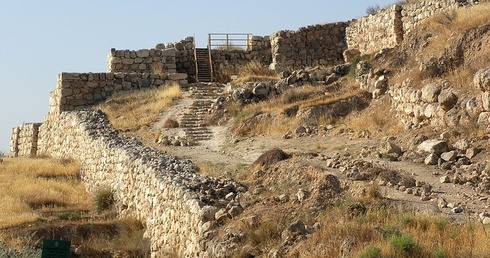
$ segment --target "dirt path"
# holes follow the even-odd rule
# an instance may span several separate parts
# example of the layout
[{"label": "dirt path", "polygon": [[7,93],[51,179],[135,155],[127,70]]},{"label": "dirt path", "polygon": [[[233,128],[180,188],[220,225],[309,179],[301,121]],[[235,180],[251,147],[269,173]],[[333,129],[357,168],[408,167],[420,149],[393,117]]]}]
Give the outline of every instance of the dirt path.
[{"label": "dirt path", "polygon": [[[191,160],[199,166],[210,164],[215,171],[211,171],[213,176],[227,176],[229,172],[235,170],[238,166],[250,165],[265,151],[275,148],[279,148],[290,154],[298,154],[313,153],[315,158],[305,158],[304,162],[327,169],[334,175],[347,180],[345,175],[337,169],[327,168],[325,162],[325,157],[330,157],[340,153],[352,153],[352,159],[360,159],[357,155],[363,147],[367,149],[377,149],[380,144],[379,140],[363,139],[349,140],[348,135],[338,135],[331,133],[324,136],[316,136],[287,139],[283,139],[280,135],[264,136],[258,136],[237,140],[233,138],[228,126],[208,127],[214,133],[211,139],[199,142],[199,145],[182,147],[178,146],[165,146],[160,148],[173,155]],[[486,194],[479,194],[467,186],[448,183],[440,183],[439,178],[446,172],[423,164],[418,164],[406,161],[396,162],[391,162],[385,159],[374,158],[374,154],[362,159],[373,163],[381,167],[396,170],[417,180],[429,183],[432,187],[432,191],[437,196],[429,201],[422,201],[420,197],[397,190],[392,187],[381,187],[387,198],[412,204],[420,211],[435,212],[439,211],[446,214],[463,218],[469,214],[475,217],[482,212],[490,212],[490,196]],[[177,117],[181,114],[185,113],[192,100],[187,94],[183,99],[164,114],[160,122],[156,124],[155,128],[167,134],[176,135],[182,135],[181,129],[166,129],[162,128],[163,121],[170,117]],[[465,212],[456,214],[447,208],[441,210],[437,208],[437,201],[441,197],[448,202],[463,208]],[[368,182],[356,182],[359,183],[368,184]]]}]

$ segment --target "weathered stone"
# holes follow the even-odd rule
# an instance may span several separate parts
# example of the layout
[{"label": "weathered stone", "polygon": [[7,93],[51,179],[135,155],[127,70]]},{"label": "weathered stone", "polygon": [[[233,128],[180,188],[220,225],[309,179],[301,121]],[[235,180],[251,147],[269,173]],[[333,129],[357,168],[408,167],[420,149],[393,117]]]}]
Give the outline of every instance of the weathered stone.
[{"label": "weathered stone", "polygon": [[438,160],[439,158],[436,154],[432,153],[430,154],[425,158],[424,163],[427,165],[434,165],[438,164]]},{"label": "weathered stone", "polygon": [[438,201],[438,207],[441,209],[446,208],[448,204],[446,200],[442,198],[439,198]]},{"label": "weathered stone", "polygon": [[218,210],[216,207],[212,206],[205,206],[201,209],[200,214],[201,212],[201,218],[204,222],[211,221],[215,219],[215,215]]},{"label": "weathered stone", "polygon": [[457,153],[454,151],[448,151],[450,152],[445,152],[441,154],[441,158],[446,161],[448,162],[455,161],[456,159]]},{"label": "weathered stone", "polygon": [[449,147],[447,142],[443,140],[439,140],[431,139],[432,140],[427,140],[423,142],[417,147],[419,151],[425,151],[423,152],[433,153],[437,155],[441,155],[440,154],[449,150]]},{"label": "weathered stone", "polygon": [[459,150],[461,150],[465,151],[467,148],[468,150],[469,144],[467,140],[463,138],[464,139],[461,139],[457,141],[453,144],[453,147]]},{"label": "weathered stone", "polygon": [[450,183],[450,178],[448,176],[445,176],[441,177],[439,181],[441,182],[439,183]]},{"label": "weathered stone", "polygon": [[385,146],[385,151],[387,154],[394,153],[398,154],[399,156],[403,155],[403,152],[401,148],[397,145],[392,142],[387,142]]},{"label": "weathered stone", "polygon": [[476,72],[474,76],[473,83],[476,88],[481,90],[485,92],[490,91],[490,69],[480,69],[480,70]]},{"label": "weathered stone", "polygon": [[453,93],[449,91],[445,90],[443,90],[438,96],[438,102],[440,106],[444,111],[448,111],[453,108],[456,104],[458,100],[458,97]]},{"label": "weathered stone", "polygon": [[438,97],[441,92],[442,88],[441,86],[435,83],[430,83],[428,84],[422,88],[421,93],[422,91],[422,100],[428,103],[438,102]]},{"label": "weathered stone", "polygon": [[150,51],[147,49],[140,49],[142,50],[137,50],[136,52],[136,56],[140,58],[145,58],[149,56],[150,55]]}]

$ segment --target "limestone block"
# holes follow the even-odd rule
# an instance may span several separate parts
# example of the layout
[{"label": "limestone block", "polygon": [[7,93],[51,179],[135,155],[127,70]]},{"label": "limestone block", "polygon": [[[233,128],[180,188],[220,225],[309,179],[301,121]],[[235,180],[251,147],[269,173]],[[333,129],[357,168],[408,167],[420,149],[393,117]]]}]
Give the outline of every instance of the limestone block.
[{"label": "limestone block", "polygon": [[150,50],[146,49],[141,49],[136,51],[136,56],[140,58],[145,58],[150,56]]},{"label": "limestone block", "polygon": [[417,147],[418,150],[430,153],[434,153],[434,154],[438,155],[449,150],[449,147],[447,141],[434,139],[430,139],[423,142],[419,145]]},{"label": "limestone block", "polygon": [[475,73],[473,81],[473,83],[476,88],[481,90],[485,92],[490,91],[490,68],[486,69],[481,69]]},{"label": "limestone block", "polygon": [[422,99],[424,102],[431,103],[436,102],[438,101],[438,97],[441,92],[442,88],[439,84],[434,83],[430,83],[428,84],[422,88],[421,93],[422,91]]}]

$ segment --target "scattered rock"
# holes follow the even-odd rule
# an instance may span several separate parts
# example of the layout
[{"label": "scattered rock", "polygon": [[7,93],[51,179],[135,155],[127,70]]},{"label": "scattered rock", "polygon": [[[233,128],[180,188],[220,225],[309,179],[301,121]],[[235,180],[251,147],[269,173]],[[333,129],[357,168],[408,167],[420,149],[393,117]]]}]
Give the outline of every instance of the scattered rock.
[{"label": "scattered rock", "polygon": [[433,153],[437,155],[439,155],[449,150],[449,147],[447,141],[442,140],[430,139],[432,140],[427,140],[423,142],[417,147],[419,151],[425,151],[423,152]]},{"label": "scattered rock", "polygon": [[439,85],[435,83],[430,83],[428,84],[422,88],[421,93],[422,91],[422,100],[428,103],[438,102],[438,97],[441,92],[442,88],[441,85]]},{"label": "scattered rock", "polygon": [[450,152],[445,152],[441,154],[441,159],[443,159],[443,160],[448,162],[455,161],[457,156],[457,153],[454,151],[448,151]]},{"label": "scattered rock", "polygon": [[443,90],[439,96],[438,97],[438,102],[440,106],[444,111],[448,111],[452,109],[456,104],[458,100],[458,97],[453,93],[449,91]]},{"label": "scattered rock", "polygon": [[441,177],[439,181],[441,182],[439,183],[450,183],[450,178],[448,176],[445,176]]},{"label": "scattered rock", "polygon": [[485,92],[488,91],[490,91],[490,69],[480,69],[480,70],[476,72],[474,76],[473,83],[476,88],[481,90]]},{"label": "scattered rock", "polygon": [[427,165],[437,165],[438,163],[438,161],[439,157],[433,153],[430,154],[425,158],[424,163]]}]

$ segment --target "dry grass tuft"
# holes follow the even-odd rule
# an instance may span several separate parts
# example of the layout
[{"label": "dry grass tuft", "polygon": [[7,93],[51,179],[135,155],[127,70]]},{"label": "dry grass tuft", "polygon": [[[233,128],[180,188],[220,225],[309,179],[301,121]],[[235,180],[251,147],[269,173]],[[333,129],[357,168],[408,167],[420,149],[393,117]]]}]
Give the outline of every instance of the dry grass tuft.
[{"label": "dry grass tuft", "polygon": [[254,60],[244,65],[239,66],[231,64],[227,62],[222,63],[217,70],[216,81],[224,83],[227,83],[231,81],[232,76],[237,76],[237,79],[233,82],[241,83],[245,82],[268,81],[278,81],[280,78],[276,75],[274,70],[272,70],[267,66],[259,62]]},{"label": "dry grass tuft", "polygon": [[394,136],[399,134],[403,130],[403,126],[397,122],[398,120],[394,117],[386,110],[390,110],[390,103],[389,98],[385,97],[380,100],[376,102],[369,108],[368,108],[361,113],[356,115],[352,117],[346,121],[347,126],[359,132],[364,131],[368,131],[370,136],[378,137],[385,136]]},{"label": "dry grass tuft", "polygon": [[343,79],[342,86],[334,87],[317,87],[310,85],[290,89],[284,92],[280,95],[265,101],[245,106],[241,111],[235,109],[236,122],[232,128],[235,134],[241,136],[257,134],[264,134],[268,135],[277,134],[283,134],[288,131],[292,131],[300,125],[314,126],[319,125],[326,125],[335,122],[336,118],[322,116],[312,119],[305,120],[295,115],[303,109],[319,106],[330,105],[365,93],[361,89],[353,83],[351,79]]},{"label": "dry grass tuft", "polygon": [[90,198],[87,194],[83,185],[79,179],[79,165],[74,162],[66,160],[17,158],[13,159],[6,158],[0,165],[0,195],[2,198],[0,200],[0,228],[11,227],[34,221],[40,216],[40,212],[56,211],[60,209],[83,210],[89,210],[91,206]]},{"label": "dry grass tuft", "polygon": [[168,107],[172,105],[175,100],[182,97],[182,92],[180,86],[176,84],[173,84],[154,89],[117,95],[112,97],[104,103],[96,107],[102,110],[108,117],[111,123],[117,130],[135,132],[148,128],[149,126],[157,121],[160,116],[160,113]]}]

